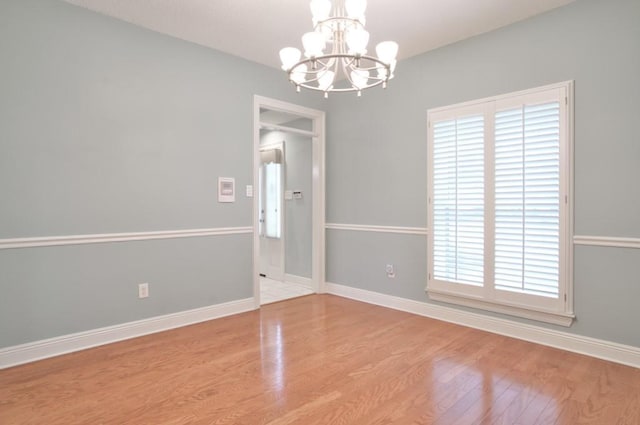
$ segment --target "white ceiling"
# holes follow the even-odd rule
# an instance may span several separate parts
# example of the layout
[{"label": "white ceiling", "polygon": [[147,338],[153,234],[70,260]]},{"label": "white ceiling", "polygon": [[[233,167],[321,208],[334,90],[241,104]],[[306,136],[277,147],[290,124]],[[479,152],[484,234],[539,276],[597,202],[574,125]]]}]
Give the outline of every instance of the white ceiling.
[{"label": "white ceiling", "polygon": [[[302,48],[300,38],[304,32],[312,31],[311,17],[308,0],[64,0],[71,3],[165,34],[206,46],[276,68],[280,65],[278,53],[282,47],[290,46]],[[406,58],[525,19],[548,10],[570,3],[575,0],[369,0],[366,15],[367,21],[366,26],[371,35],[369,50],[380,41],[393,40],[400,44],[399,59]]]}]

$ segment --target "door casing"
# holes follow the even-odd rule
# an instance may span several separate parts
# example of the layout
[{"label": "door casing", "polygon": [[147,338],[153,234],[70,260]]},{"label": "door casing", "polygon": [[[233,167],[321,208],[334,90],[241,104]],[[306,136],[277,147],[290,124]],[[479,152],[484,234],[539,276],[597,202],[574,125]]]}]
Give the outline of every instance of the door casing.
[{"label": "door casing", "polygon": [[[258,176],[260,164],[260,129],[264,128],[281,130],[305,135],[311,137],[312,145],[312,189],[313,193],[312,224],[312,287],[315,293],[322,293],[326,292],[325,286],[325,112],[261,96],[254,95],[254,135],[253,158],[253,187],[258,189]],[[287,113],[312,120],[312,130],[308,131],[260,122],[260,109],[265,109]],[[259,212],[258,197],[254,189],[253,206],[253,281],[255,309],[260,307],[260,294],[259,271],[260,262],[259,237]]]}]

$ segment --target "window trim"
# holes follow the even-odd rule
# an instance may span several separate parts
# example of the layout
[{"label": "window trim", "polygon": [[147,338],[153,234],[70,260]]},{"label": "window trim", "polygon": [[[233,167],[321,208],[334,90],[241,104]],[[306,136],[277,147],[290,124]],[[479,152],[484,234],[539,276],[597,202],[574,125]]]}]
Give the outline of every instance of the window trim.
[{"label": "window trim", "polygon": [[[427,260],[428,272],[426,291],[430,299],[564,326],[570,326],[575,318],[573,305],[573,215],[574,171],[573,167],[574,137],[574,83],[572,80],[558,83],[428,110],[427,114],[428,188],[428,216],[429,230]],[[561,104],[561,123],[560,182],[561,203],[563,197],[567,197],[563,212],[561,210],[560,244],[559,298],[548,305],[533,306],[525,303],[517,297],[495,297],[496,292],[492,282],[469,292],[461,291],[454,287],[444,288],[441,283],[435,283],[433,277],[433,248],[434,244],[433,209],[434,172],[433,161],[433,127],[434,116],[440,121],[452,117],[463,115],[467,111],[483,110],[487,118],[484,128],[485,140],[494,140],[495,111],[511,102],[517,103],[516,98],[531,97],[553,90],[564,90],[565,102]],[[494,253],[486,250],[487,246],[493,247],[495,216],[485,216],[485,263],[493,261]],[[494,143],[485,143],[485,168],[494,164]],[[494,213],[495,195],[492,189],[490,197],[485,197],[485,208]],[[493,171],[485,178],[485,187],[494,187]],[[485,268],[494,268],[494,264],[485,264]],[[493,276],[493,271],[488,274],[485,269],[485,275]]]}]

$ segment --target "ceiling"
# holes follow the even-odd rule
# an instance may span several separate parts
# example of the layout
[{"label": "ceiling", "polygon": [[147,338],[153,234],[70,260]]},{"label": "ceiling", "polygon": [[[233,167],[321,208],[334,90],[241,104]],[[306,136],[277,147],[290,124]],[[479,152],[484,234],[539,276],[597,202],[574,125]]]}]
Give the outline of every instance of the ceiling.
[{"label": "ceiling", "polygon": [[[301,47],[300,37],[304,33],[312,30],[311,16],[308,0],[64,0],[66,1],[140,26],[276,68],[280,67],[279,50],[285,46]],[[576,0],[368,0],[366,27],[371,35],[369,50],[380,41],[393,40],[400,44],[399,59],[406,58],[525,19]]]}]

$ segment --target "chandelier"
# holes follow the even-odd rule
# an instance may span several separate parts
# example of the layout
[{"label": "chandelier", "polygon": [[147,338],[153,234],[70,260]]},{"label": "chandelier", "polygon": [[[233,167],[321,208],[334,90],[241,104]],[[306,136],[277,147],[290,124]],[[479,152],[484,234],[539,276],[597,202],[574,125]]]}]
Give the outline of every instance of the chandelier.
[{"label": "chandelier", "polygon": [[367,46],[370,34],[365,30],[365,18],[366,0],[335,0],[332,5],[331,0],[312,0],[310,4],[314,31],[305,33],[301,38],[304,49],[304,59],[300,50],[294,47],[285,47],[279,52],[283,70],[287,72],[289,80],[299,93],[301,87],[323,92],[326,98],[329,92],[356,92],[359,97],[362,90],[381,85],[386,88],[388,81],[393,77],[398,49],[398,44],[392,41],[381,42],[376,47],[376,56],[367,55]]}]

